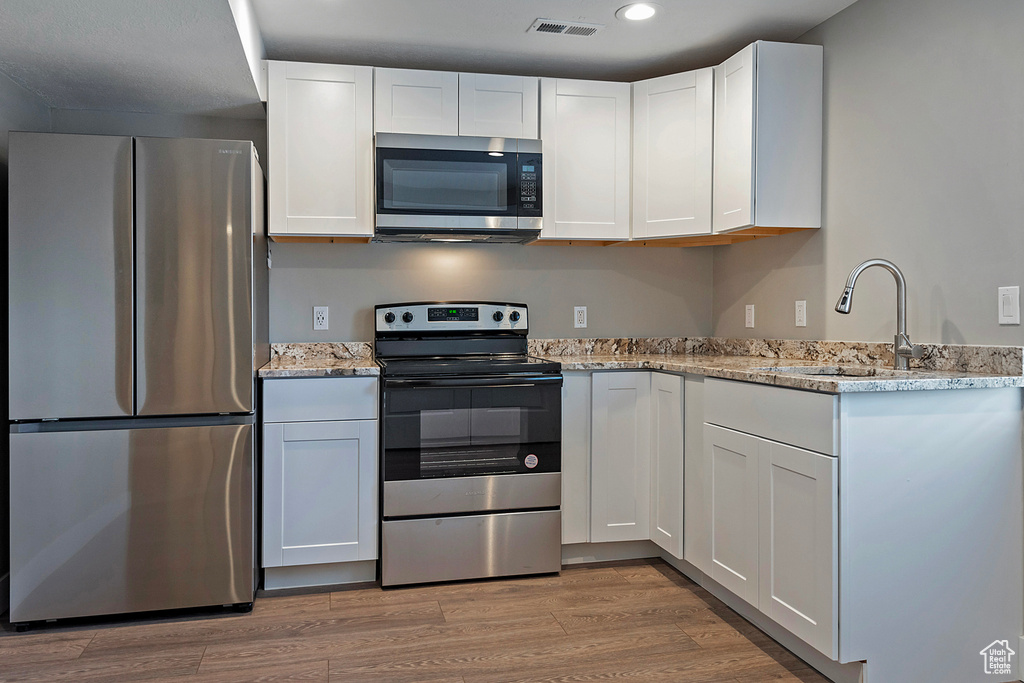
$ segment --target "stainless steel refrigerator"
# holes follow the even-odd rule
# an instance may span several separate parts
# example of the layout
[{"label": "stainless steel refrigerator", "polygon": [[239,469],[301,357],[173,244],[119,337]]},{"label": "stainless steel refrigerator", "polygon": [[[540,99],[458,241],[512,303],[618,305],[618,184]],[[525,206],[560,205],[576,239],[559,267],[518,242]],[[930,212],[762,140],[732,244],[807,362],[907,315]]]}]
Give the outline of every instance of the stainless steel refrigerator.
[{"label": "stainless steel refrigerator", "polygon": [[245,605],[253,600],[255,577],[254,526],[255,370],[267,360],[267,275],[262,173],[252,143],[239,141],[11,133],[9,156],[9,353],[11,622],[216,605]]}]

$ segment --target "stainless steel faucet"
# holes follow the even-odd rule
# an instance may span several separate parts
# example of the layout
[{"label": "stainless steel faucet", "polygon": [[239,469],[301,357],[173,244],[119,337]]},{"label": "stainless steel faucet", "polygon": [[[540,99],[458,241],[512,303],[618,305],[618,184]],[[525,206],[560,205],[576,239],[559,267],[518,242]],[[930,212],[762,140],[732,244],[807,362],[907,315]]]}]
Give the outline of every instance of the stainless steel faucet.
[{"label": "stainless steel faucet", "polygon": [[906,323],[906,284],[903,274],[896,265],[886,259],[871,259],[862,263],[853,269],[848,278],[844,291],[836,305],[835,310],[840,314],[849,314],[852,305],[853,291],[858,277],[863,271],[872,266],[881,266],[890,272],[896,281],[897,291],[897,332],[894,339],[894,368],[900,370],[909,369],[908,358],[921,358],[923,354],[922,346],[912,344],[907,334]]}]

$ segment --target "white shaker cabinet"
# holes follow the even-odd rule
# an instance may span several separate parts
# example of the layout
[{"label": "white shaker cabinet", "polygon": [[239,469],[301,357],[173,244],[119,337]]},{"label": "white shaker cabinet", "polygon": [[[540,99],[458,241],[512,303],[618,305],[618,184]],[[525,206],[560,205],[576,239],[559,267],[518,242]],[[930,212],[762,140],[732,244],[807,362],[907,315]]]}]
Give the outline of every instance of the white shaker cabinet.
[{"label": "white shaker cabinet", "polygon": [[821,652],[833,658],[837,656],[838,630],[838,500],[837,459],[784,444],[763,441],[760,457],[759,488],[759,588],[758,606],[760,611]]},{"label": "white shaker cabinet", "polygon": [[633,83],[633,211],[632,238],[638,239],[710,234],[712,211],[713,108],[713,69],[707,68]]},{"label": "white shaker cabinet", "polygon": [[369,67],[270,61],[268,65],[268,233],[272,236],[370,236],[373,232],[373,69]]},{"label": "white shaker cabinet", "polygon": [[822,46],[757,41],[714,69],[714,142],[713,231],[719,233],[753,227],[778,228],[819,228],[821,224],[822,107]]},{"label": "white shaker cabinet", "polygon": [[758,474],[760,438],[711,425],[705,425],[704,436],[707,469],[710,486],[710,511],[711,560],[710,575],[718,582],[756,607],[758,603],[758,532]]},{"label": "white shaker cabinet", "polygon": [[375,77],[374,94],[374,132],[440,135],[459,135],[459,74],[455,72],[445,72],[407,69],[375,68],[374,73]]},{"label": "white shaker cabinet", "polygon": [[651,372],[595,372],[592,377],[592,409],[590,542],[648,540],[650,512]]},{"label": "white shaker cabinet", "polygon": [[563,375],[562,398],[562,448],[561,459],[562,493],[561,506],[562,544],[588,543],[590,539],[591,401],[591,373],[564,371]]},{"label": "white shaker cabinet", "polygon": [[[832,395],[710,378],[704,382],[705,411],[703,472],[709,495],[704,518],[710,527],[711,549],[709,573],[712,578],[830,658],[838,658],[838,545],[838,460],[837,397]],[[829,454],[806,449],[813,446]]]},{"label": "white shaker cabinet", "polygon": [[539,135],[539,79],[535,77],[463,73],[459,77],[458,116],[458,135],[472,136],[537,139]]},{"label": "white shaker cabinet", "polygon": [[630,235],[631,87],[629,83],[543,78],[541,82],[541,135],[544,158],[544,220],[541,239],[626,240]]},{"label": "white shaker cabinet", "polygon": [[650,490],[651,500],[650,539],[674,557],[683,559],[684,497],[684,378],[680,375],[652,372],[651,376],[651,463]]},{"label": "white shaker cabinet", "polygon": [[263,567],[267,569],[267,587],[285,587],[270,583],[291,578],[284,572],[278,580],[277,568],[377,560],[378,508],[377,504],[378,464],[377,379],[370,377],[342,378],[274,379],[264,381],[263,502]]}]

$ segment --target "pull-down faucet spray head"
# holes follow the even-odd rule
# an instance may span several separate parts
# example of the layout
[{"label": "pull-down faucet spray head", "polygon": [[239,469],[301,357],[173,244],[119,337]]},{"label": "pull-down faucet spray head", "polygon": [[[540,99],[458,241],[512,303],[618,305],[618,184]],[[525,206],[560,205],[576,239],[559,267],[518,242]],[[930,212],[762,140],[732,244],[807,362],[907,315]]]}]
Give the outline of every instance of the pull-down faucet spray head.
[{"label": "pull-down faucet spray head", "polygon": [[853,287],[847,286],[838,301],[835,307],[835,311],[842,314],[849,314],[852,306],[853,291]]}]

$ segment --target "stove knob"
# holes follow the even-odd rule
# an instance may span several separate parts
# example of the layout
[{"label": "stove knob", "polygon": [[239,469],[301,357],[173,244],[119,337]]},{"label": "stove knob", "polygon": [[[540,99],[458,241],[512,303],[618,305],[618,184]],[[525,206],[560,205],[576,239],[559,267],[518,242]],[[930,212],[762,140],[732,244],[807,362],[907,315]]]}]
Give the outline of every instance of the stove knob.
[{"label": "stove knob", "polygon": [[384,321],[389,324],[393,323],[396,318],[394,312],[388,311],[384,316]]},{"label": "stove knob", "polygon": [[519,321],[521,316],[519,312],[515,310],[510,313],[509,317],[510,321],[514,323]]},{"label": "stove knob", "polygon": [[492,317],[495,322],[500,322],[503,320],[504,316],[503,312],[499,311],[495,311]]},{"label": "stove knob", "polygon": [[413,321],[414,317],[412,313],[408,311],[405,311],[402,316],[402,320],[406,323],[410,323]]}]

